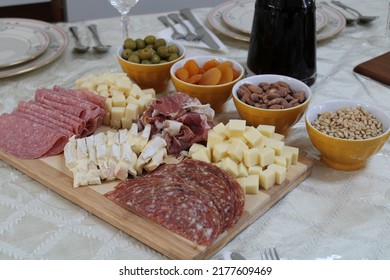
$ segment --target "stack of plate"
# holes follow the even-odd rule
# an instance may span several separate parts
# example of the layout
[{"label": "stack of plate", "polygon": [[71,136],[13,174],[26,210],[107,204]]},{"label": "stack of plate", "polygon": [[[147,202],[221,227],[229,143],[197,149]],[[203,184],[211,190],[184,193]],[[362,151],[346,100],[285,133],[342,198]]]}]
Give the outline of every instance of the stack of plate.
[{"label": "stack of plate", "polygon": [[[223,3],[217,6],[210,11],[207,18],[209,23],[214,29],[231,38],[243,41],[249,42],[255,7],[255,0],[232,0]],[[320,3],[317,5],[316,18],[317,42],[331,37],[339,33],[345,28],[346,22],[344,17],[341,13],[329,6]]]},{"label": "stack of plate", "polygon": [[31,19],[13,18],[0,18],[0,78],[12,76],[27,72],[41,67],[59,58],[66,48],[68,43],[68,38],[65,32],[59,27],[46,22]]}]

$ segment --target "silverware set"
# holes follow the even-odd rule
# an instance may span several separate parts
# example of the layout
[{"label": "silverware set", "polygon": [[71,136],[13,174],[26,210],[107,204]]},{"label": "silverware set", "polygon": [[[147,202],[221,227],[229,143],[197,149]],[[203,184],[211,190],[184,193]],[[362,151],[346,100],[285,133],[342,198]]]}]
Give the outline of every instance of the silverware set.
[{"label": "silverware set", "polygon": [[[220,50],[220,47],[211,35],[198,20],[194,15],[190,9],[186,8],[187,9],[182,9],[177,13],[171,13],[166,16],[159,16],[158,19],[167,27],[171,28],[173,32],[171,36],[174,41],[180,39],[193,42],[194,41],[202,41],[212,49]],[[176,24],[180,24],[186,32],[182,33],[176,28]],[[187,20],[192,26],[194,31],[188,26],[185,20]]]},{"label": "silverware set", "polygon": [[[111,45],[105,45],[102,43],[98,34],[97,28],[96,24],[91,24],[86,27],[90,30],[92,34],[94,41],[95,39],[96,44],[93,48],[95,52],[100,53],[105,53],[110,49]],[[69,29],[75,40],[75,45],[73,49],[75,52],[79,53],[83,53],[87,52],[90,48],[90,47],[83,44],[81,42],[80,38],[78,34],[78,28],[75,26],[70,26]]]},{"label": "silverware set", "polygon": [[[379,18],[379,16],[367,16],[363,15],[357,10],[353,8],[346,5],[339,1],[334,1],[332,0],[331,3],[341,8],[345,11],[349,13],[351,16],[347,15],[344,13],[342,13],[346,19],[346,24],[351,24],[356,22],[362,24],[366,24],[371,22]],[[326,4],[328,3],[324,2],[322,3]]]},{"label": "silverware set", "polygon": [[[260,259],[263,260],[280,260],[280,258],[277,252],[275,247],[274,246],[272,247],[266,247],[261,249],[260,252]],[[246,258],[242,255],[241,254],[236,252],[232,252],[230,255],[231,259],[234,260],[246,260]]]}]

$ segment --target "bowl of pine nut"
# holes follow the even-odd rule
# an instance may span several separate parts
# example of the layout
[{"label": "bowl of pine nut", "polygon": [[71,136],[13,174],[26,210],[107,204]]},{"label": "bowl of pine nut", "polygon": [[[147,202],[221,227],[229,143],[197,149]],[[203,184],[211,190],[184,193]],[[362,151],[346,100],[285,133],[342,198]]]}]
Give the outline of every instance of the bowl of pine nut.
[{"label": "bowl of pine nut", "polygon": [[390,133],[390,118],[389,114],[378,106],[358,101],[350,100],[333,100],[310,106],[305,115],[305,123],[308,135],[313,145],[321,154],[321,159],[329,166],[334,169],[348,171],[362,169],[366,164],[368,159],[379,151],[388,140]]}]

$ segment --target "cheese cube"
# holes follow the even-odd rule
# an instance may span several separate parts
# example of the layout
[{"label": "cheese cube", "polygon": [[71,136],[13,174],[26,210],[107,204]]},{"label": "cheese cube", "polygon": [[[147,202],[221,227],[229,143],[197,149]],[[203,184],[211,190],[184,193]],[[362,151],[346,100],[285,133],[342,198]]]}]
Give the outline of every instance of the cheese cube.
[{"label": "cheese cube", "polygon": [[133,120],[138,120],[139,114],[138,107],[137,105],[132,103],[128,103],[125,108],[125,110],[124,117]]},{"label": "cheese cube", "polygon": [[260,187],[265,188],[263,189],[268,189],[274,185],[275,183],[275,170],[271,169],[265,169],[260,175]]},{"label": "cheese cube", "polygon": [[285,135],[281,134],[275,132],[271,138],[277,140],[283,141],[285,139]]},{"label": "cheese cube", "polygon": [[214,132],[216,131],[210,130],[208,131],[207,146],[208,148],[212,149],[215,145],[216,144],[223,142],[225,140],[225,136],[221,134]]},{"label": "cheese cube", "polygon": [[228,135],[232,137],[237,137],[243,135],[244,131],[245,133],[246,125],[246,121],[244,120],[232,119],[228,121],[227,127]]},{"label": "cheese cube", "polygon": [[205,148],[207,147],[199,143],[193,143],[188,152],[188,156],[191,157],[193,153],[200,149]]},{"label": "cheese cube", "polygon": [[246,193],[245,185],[246,177],[238,177],[240,178],[236,178],[236,180],[239,184],[244,194],[245,193]]},{"label": "cheese cube", "polygon": [[248,149],[247,145],[241,140],[237,138],[233,139],[235,140],[231,140],[231,143],[227,151],[228,156],[230,156],[233,160],[237,162],[241,162],[243,158],[243,155],[244,151]]},{"label": "cheese cube", "polygon": [[277,140],[270,138],[266,138],[265,143],[265,147],[269,147],[275,150],[275,155],[281,155],[284,147],[285,145],[283,141]]},{"label": "cheese cube", "polygon": [[226,136],[227,131],[227,127],[221,122],[219,123],[211,129],[213,130],[213,131],[222,135]]},{"label": "cheese cube", "polygon": [[257,166],[252,166],[248,167],[248,175],[257,175],[255,174],[259,175],[263,172],[263,168],[261,166],[255,165]]},{"label": "cheese cube", "polygon": [[238,167],[237,163],[230,158],[228,156],[221,161],[221,168],[227,172],[232,176],[235,178],[238,176]]},{"label": "cheese cube", "polygon": [[275,126],[269,125],[260,125],[257,127],[257,131],[258,129],[262,134],[263,135],[270,138],[274,135],[275,131]]},{"label": "cheese cube", "polygon": [[285,146],[283,150],[283,154],[285,152],[291,152],[292,156],[292,159],[291,164],[297,164],[298,160],[299,152],[299,148],[290,146]]},{"label": "cheese cube", "polygon": [[247,144],[249,147],[253,147],[259,145],[263,139],[264,136],[255,128],[253,127],[248,127],[244,133],[243,136],[246,140]]},{"label": "cheese cube", "polygon": [[212,150],[212,161],[214,162],[218,162],[223,158],[227,156],[227,152],[230,146],[230,143],[226,142],[222,142],[222,143],[215,144]]},{"label": "cheese cube", "polygon": [[250,148],[252,149],[245,149],[243,152],[243,161],[244,163],[247,167],[257,165],[259,162],[259,149],[255,148]]},{"label": "cheese cube", "polygon": [[286,156],[282,155],[278,156],[275,156],[275,158],[274,163],[285,167],[287,170],[288,168],[288,164]]},{"label": "cheese cube", "polygon": [[143,92],[144,95],[149,95],[153,98],[155,98],[156,94],[155,90],[152,88],[147,88],[149,89],[144,89]]},{"label": "cheese cube", "polygon": [[131,88],[130,91],[130,95],[132,95],[134,97],[139,97],[143,95],[143,91],[142,90],[137,84],[133,83]]},{"label": "cheese cube", "polygon": [[244,183],[245,189],[245,193],[250,194],[257,194],[259,191],[259,184],[260,178],[259,180],[259,175],[255,174],[257,175],[249,175],[245,178]]},{"label": "cheese cube", "polygon": [[112,107],[112,98],[106,98],[105,103],[105,108],[107,112],[110,112]]},{"label": "cheese cube", "polygon": [[123,128],[130,129],[131,126],[133,122],[132,119],[124,117],[122,117],[121,120],[121,127]]},{"label": "cheese cube", "polygon": [[109,124],[112,127],[117,128],[121,128],[122,124],[122,118],[116,119],[112,119],[111,117]]},{"label": "cheese cube", "polygon": [[107,112],[103,118],[103,124],[107,126],[111,125],[110,124],[111,114],[110,112]]},{"label": "cheese cube", "polygon": [[112,102],[113,106],[118,107],[125,107],[126,105],[126,101],[125,97],[121,92],[120,94],[114,95],[112,98]]},{"label": "cheese cube", "polygon": [[266,168],[269,169],[273,169],[275,172],[275,180],[276,184],[281,184],[285,181],[286,177],[286,172],[287,174],[286,167],[276,164],[271,164]]},{"label": "cheese cube", "polygon": [[201,148],[192,153],[191,158],[192,156],[192,159],[203,161],[209,163],[211,163],[210,148],[209,150],[206,146],[205,148]]},{"label": "cheese cube", "polygon": [[115,82],[115,86],[118,91],[120,91],[128,95],[129,92],[132,86],[132,82],[126,77],[118,77]]},{"label": "cheese cube", "polygon": [[108,85],[104,84],[98,84],[96,88],[96,93],[97,91],[100,95],[101,93],[102,92],[108,92]]},{"label": "cheese cube", "polygon": [[111,120],[117,120],[121,121],[121,118],[124,117],[125,111],[125,107],[112,107],[111,112]]},{"label": "cheese cube", "polygon": [[244,177],[248,176],[248,169],[245,165],[244,163],[240,162],[238,165],[238,177]]},{"label": "cheese cube", "polygon": [[259,162],[260,166],[264,167],[268,165],[273,163],[275,159],[275,150],[269,147],[266,147],[261,150],[260,149],[259,158]]}]

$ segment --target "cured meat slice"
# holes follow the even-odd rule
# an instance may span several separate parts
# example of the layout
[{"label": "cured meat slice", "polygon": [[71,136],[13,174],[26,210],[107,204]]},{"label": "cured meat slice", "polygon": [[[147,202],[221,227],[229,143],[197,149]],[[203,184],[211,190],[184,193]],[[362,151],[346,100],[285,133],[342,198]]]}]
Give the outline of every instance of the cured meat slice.
[{"label": "cured meat slice", "polygon": [[69,94],[79,98],[80,99],[86,100],[93,103],[97,105],[103,109],[105,108],[105,98],[99,95],[84,89],[66,89],[57,85],[56,84],[53,88],[54,91],[62,92],[65,91]]},{"label": "cured meat slice", "polygon": [[0,131],[7,131],[7,133],[0,133],[0,148],[7,153],[26,159],[34,159],[46,156],[56,155],[62,152],[64,147],[68,140],[67,136],[57,131],[25,118],[22,118],[12,114],[2,114],[0,117]]},{"label": "cured meat slice", "polygon": [[226,172],[210,164],[195,160],[185,160],[177,164],[167,164],[159,167],[149,174],[124,181],[117,185],[114,190],[104,195],[126,208],[134,212],[144,216],[201,245],[209,245],[225,230],[237,223],[243,212],[245,197],[240,185]]},{"label": "cured meat slice", "polygon": [[162,178],[153,177],[146,180],[144,176],[144,180],[140,179],[127,180],[119,184],[113,192],[106,194],[106,196],[118,202],[125,207],[143,215],[150,219],[195,242],[202,245],[208,245],[221,233],[221,223],[219,219],[219,213],[207,193],[181,182],[164,181]]}]

